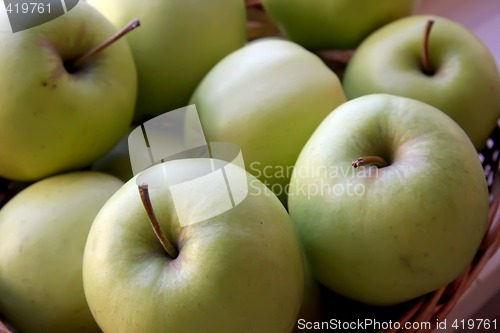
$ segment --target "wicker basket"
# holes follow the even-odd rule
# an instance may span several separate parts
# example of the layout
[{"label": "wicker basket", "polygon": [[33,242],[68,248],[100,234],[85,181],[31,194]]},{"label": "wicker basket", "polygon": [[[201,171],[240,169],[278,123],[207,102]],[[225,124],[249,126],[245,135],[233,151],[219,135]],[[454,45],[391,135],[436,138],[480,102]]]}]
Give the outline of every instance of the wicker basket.
[{"label": "wicker basket", "polygon": [[[491,194],[491,201],[489,215],[489,225],[488,230],[474,259],[463,273],[453,282],[427,295],[420,297],[398,320],[402,327],[404,322],[425,322],[436,323],[437,320],[441,321],[447,317],[453,309],[460,298],[476,279],[489,260],[500,247],[500,217],[498,213],[500,205],[500,195],[494,194],[494,177],[498,172],[498,152],[500,148],[500,129],[498,126],[491,136],[486,146],[480,154]],[[279,30],[266,15],[259,0],[246,0],[248,15],[248,25],[249,39],[251,40],[267,36],[280,36]],[[324,50],[317,53],[331,69],[341,76],[346,65],[353,54],[353,50]],[[29,185],[29,183],[12,182],[7,180],[0,179],[0,208],[13,196]],[[0,333],[11,333],[12,331],[3,324],[0,316]],[[382,332],[397,332],[397,330],[386,330]]]}]

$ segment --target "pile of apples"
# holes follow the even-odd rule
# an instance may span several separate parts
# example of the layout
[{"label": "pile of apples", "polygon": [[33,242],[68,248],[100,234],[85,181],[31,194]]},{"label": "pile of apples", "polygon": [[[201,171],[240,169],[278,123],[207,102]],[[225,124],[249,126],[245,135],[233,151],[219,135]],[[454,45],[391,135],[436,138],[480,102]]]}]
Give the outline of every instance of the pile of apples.
[{"label": "pile of apples", "polygon": [[[30,184],[0,209],[0,316],[17,332],[145,332],[225,332],[283,333],[315,328],[338,315],[334,306],[325,307],[325,295],[339,295],[358,303],[376,307],[403,304],[447,285],[463,272],[475,255],[487,229],[489,192],[477,151],[484,146],[500,115],[500,75],[492,55],[473,33],[457,23],[438,16],[412,16],[415,0],[262,0],[263,9],[284,37],[263,37],[247,42],[247,8],[244,0],[186,0],[180,1],[86,0],[52,21],[15,33],[0,31],[0,177],[12,182]],[[174,203],[174,186],[141,187],[131,169],[126,140],[131,130],[148,120],[194,103],[207,141],[237,143],[245,161],[246,198],[219,215],[197,223],[180,225],[179,216],[195,216],[194,207]],[[148,168],[179,182],[206,176],[207,157],[175,159]],[[341,78],[317,55],[321,50],[356,49]],[[227,205],[218,194],[222,189],[209,182],[206,191],[189,191],[188,198],[207,207]],[[2,12],[0,26],[6,24],[7,16]]]}]

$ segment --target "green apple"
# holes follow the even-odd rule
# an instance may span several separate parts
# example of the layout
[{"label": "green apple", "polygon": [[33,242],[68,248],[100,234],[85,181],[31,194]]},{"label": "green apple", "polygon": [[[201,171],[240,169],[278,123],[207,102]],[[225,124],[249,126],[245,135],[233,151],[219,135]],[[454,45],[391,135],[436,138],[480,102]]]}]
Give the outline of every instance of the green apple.
[{"label": "green apple", "polygon": [[[500,116],[500,76],[494,59],[487,47],[469,30],[456,22],[436,16],[415,16],[396,21],[382,28],[371,35],[360,45],[347,67],[344,78],[344,89],[349,99],[372,93],[387,93],[417,99],[434,106],[449,115],[465,130],[477,149],[482,148]],[[429,20],[435,21],[430,34],[425,32]]]},{"label": "green apple", "polygon": [[368,35],[380,27],[392,21],[411,14],[417,1],[413,0],[328,0],[310,0],[306,1],[298,0],[261,0],[265,10],[287,38],[300,44],[309,49],[349,49],[354,48]]},{"label": "green apple", "polygon": [[271,188],[284,204],[286,201],[286,194],[292,168],[301,149],[321,121],[336,107],[346,100],[338,77],[315,55],[295,43],[279,39],[267,38],[257,40],[226,57],[210,71],[195,91],[190,103],[196,104],[204,131],[208,141],[234,142],[241,147],[247,170]]},{"label": "green apple", "polygon": [[82,266],[85,243],[93,220],[102,206],[123,184],[120,180],[105,174],[87,171],[59,175],[45,179],[34,184],[22,191],[5,205],[0,212],[0,311],[19,333],[28,332],[100,332],[87,305],[83,289],[82,274]]},{"label": "green apple", "polygon": [[[125,40],[119,40],[77,67],[73,66],[76,60],[114,34],[116,30],[111,23],[85,2],[81,2],[66,14],[40,26],[16,33],[0,32],[0,44],[3,48],[0,57],[0,177],[18,180],[36,180],[63,171],[84,167],[113,147],[127,130],[132,120],[137,87],[135,66],[131,53]],[[8,20],[5,12],[0,15],[0,20]]]},{"label": "green apple", "polygon": [[[195,158],[170,161],[151,167],[128,182],[106,203],[94,221],[86,244],[83,267],[84,288],[89,307],[102,330],[109,333],[146,332],[230,332],[283,333],[292,331],[302,301],[304,286],[304,265],[298,238],[287,213],[277,198],[263,184],[240,168],[244,176],[243,180],[248,189],[247,197],[239,204],[221,214],[197,223],[180,224],[180,216],[194,214],[195,207],[175,203],[175,186],[158,186],[151,189],[147,200],[140,196],[136,182],[146,171],[160,172],[180,182],[202,174],[204,166],[215,160]],[[210,180],[205,183],[211,191],[190,191],[187,195],[196,204],[212,201],[220,189]],[[157,226],[169,246],[164,248],[153,231],[143,201],[152,203]]]},{"label": "green apple", "polygon": [[298,229],[312,270],[318,280],[332,290],[351,299],[373,305],[388,305],[400,303],[433,291],[454,280],[469,264],[477,251],[486,229],[489,205],[488,190],[482,167],[475,149],[465,133],[451,118],[433,107],[419,101],[393,95],[375,94],[351,100],[333,111],[317,129],[300,154],[290,182],[289,210],[292,220]]},{"label": "green apple", "polygon": [[223,57],[244,45],[246,40],[246,16],[244,0],[191,0],[187,1],[171,0],[150,0],[146,1],[126,0],[89,0],[88,2],[99,10],[119,28],[133,17],[137,17],[143,23],[141,29],[127,37],[136,62],[139,82],[136,119],[141,121],[143,116],[156,116],[175,109],[186,106],[192,93],[207,72]]}]

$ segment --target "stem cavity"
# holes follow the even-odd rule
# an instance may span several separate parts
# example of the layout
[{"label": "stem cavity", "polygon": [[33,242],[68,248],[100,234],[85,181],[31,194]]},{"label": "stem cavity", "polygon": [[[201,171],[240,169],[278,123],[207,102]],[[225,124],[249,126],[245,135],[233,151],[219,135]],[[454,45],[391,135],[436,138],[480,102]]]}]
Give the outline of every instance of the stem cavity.
[{"label": "stem cavity", "polygon": [[382,157],[376,156],[367,156],[365,157],[361,157],[352,162],[351,166],[356,169],[362,166],[368,165],[372,165],[373,164],[380,168],[382,168],[388,166],[388,164]]},{"label": "stem cavity", "polygon": [[159,224],[156,216],[153,209],[152,204],[149,193],[148,185],[139,185],[139,193],[144,207],[146,211],[153,229],[153,230],[159,241],[170,258],[173,259],[177,258],[179,254],[178,251],[172,244],[166,236]]}]

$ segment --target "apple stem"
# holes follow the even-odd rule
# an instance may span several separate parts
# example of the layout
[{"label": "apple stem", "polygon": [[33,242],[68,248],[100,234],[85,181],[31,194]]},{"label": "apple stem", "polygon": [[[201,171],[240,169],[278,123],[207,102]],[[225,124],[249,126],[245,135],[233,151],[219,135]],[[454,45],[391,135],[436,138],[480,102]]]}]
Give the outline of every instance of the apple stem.
[{"label": "apple stem", "polygon": [[352,167],[357,168],[370,164],[374,164],[381,168],[388,166],[388,164],[382,157],[376,156],[368,156],[364,157],[361,157],[352,162]]},{"label": "apple stem", "polygon": [[428,20],[425,28],[424,35],[422,53],[422,68],[423,72],[427,75],[433,75],[433,71],[431,65],[430,66],[429,53],[429,43],[431,30],[434,23],[434,20]]},{"label": "apple stem", "polygon": [[115,34],[106,40],[96,47],[89,51],[84,54],[71,63],[71,68],[78,68],[89,59],[111,45],[124,36],[129,32],[140,26],[140,22],[138,19],[134,19],[128,23],[128,24]]},{"label": "apple stem", "polygon": [[163,231],[160,226],[156,216],[153,209],[152,204],[149,193],[148,185],[140,185],[139,188],[140,197],[148,216],[154,232],[156,235],[159,241],[169,256],[173,259],[178,258],[178,251],[172,244],[168,239]]}]

